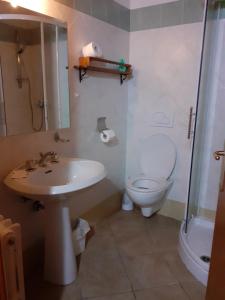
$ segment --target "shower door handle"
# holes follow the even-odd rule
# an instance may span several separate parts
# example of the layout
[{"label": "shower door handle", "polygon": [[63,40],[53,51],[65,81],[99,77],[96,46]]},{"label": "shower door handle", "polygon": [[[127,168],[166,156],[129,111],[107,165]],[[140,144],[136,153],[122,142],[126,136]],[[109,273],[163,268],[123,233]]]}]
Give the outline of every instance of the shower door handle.
[{"label": "shower door handle", "polygon": [[214,155],[215,160],[220,160],[220,158],[225,156],[225,151],[216,151],[215,150]]},{"label": "shower door handle", "polygon": [[189,117],[188,130],[188,135],[187,137],[190,141],[191,137],[191,135],[195,132],[192,130],[192,126],[193,116],[195,116],[195,113],[193,113],[193,107],[190,107]]},{"label": "shower door handle", "polygon": [[[225,175],[225,159],[223,159],[221,165],[220,178],[220,182],[219,187],[220,185],[220,191],[224,191],[225,187],[224,183]],[[218,150],[213,153],[214,158],[216,161],[220,161],[221,159],[221,157],[225,157],[225,150]]]}]

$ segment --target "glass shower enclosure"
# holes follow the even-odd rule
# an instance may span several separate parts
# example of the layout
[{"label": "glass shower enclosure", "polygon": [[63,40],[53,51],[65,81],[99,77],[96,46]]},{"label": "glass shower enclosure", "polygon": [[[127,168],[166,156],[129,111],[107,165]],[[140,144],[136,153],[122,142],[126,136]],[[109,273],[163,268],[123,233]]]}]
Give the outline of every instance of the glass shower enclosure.
[{"label": "glass shower enclosure", "polygon": [[208,0],[205,4],[205,9],[202,51],[199,78],[198,94],[193,129],[194,134],[193,138],[192,159],[190,177],[189,193],[185,221],[181,228],[179,249],[181,257],[187,267],[203,284],[207,285],[208,272],[209,268],[214,225],[213,221],[217,205],[221,170],[221,162],[214,159],[213,153],[224,148],[225,134],[224,116],[225,106],[225,23],[225,17],[223,5],[225,1],[214,1]]}]

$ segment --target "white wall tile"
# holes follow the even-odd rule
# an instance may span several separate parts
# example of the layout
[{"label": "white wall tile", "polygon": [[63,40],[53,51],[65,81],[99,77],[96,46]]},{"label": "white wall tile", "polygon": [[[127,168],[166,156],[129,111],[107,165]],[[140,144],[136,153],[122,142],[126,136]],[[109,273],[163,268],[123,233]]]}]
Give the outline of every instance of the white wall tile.
[{"label": "white wall tile", "polygon": [[[147,138],[152,135],[158,133],[162,133],[166,134],[175,142],[177,149],[177,161],[173,176],[174,182],[169,198],[177,201],[186,202],[187,198],[191,153],[191,143],[187,138],[189,107],[196,104],[197,88],[198,78],[202,28],[200,23],[152,30],[148,30],[130,33],[130,62],[133,66],[135,71],[134,78],[129,84],[128,123],[127,160],[126,176],[134,176],[142,172],[139,165],[140,145],[140,139]],[[153,127],[151,117],[154,112],[163,111],[174,115],[174,125],[171,127]]]}]

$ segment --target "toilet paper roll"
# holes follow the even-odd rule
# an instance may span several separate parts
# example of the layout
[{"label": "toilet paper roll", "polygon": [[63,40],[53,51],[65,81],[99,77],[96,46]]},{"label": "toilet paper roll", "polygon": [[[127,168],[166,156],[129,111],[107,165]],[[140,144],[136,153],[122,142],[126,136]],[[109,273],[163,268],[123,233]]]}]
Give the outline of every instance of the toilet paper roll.
[{"label": "toilet paper roll", "polygon": [[112,130],[105,130],[101,132],[100,135],[101,141],[104,143],[108,143],[114,139],[115,137],[115,132]]},{"label": "toilet paper roll", "polygon": [[89,57],[87,56],[96,57],[101,57],[102,55],[102,51],[100,47],[97,43],[93,42],[92,42],[88,44],[82,48],[82,53],[84,57]]}]

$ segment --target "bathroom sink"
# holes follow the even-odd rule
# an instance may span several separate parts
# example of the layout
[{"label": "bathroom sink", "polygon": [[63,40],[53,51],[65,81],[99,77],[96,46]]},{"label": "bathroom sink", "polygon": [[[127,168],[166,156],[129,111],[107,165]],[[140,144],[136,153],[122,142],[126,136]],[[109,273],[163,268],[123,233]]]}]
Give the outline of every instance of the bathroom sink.
[{"label": "bathroom sink", "polygon": [[[100,163],[95,161],[71,158],[60,158],[55,161],[41,165],[42,160],[37,163],[34,168],[25,168],[20,166],[9,173],[4,182],[9,188],[17,193],[32,198],[44,201],[45,227],[45,280],[58,285],[66,285],[71,283],[76,279],[77,273],[77,268],[73,245],[72,233],[69,206],[70,201],[76,200],[79,196],[76,191],[92,186],[102,180],[106,175],[104,166]],[[54,155],[54,152],[49,152],[42,156],[43,159],[49,155]],[[74,195],[67,197],[68,194],[74,192]]]},{"label": "bathroom sink", "polygon": [[30,196],[51,196],[53,197],[59,195],[63,195],[80,190],[95,184],[103,179],[106,175],[104,166],[100,163],[96,161],[86,160],[71,158],[60,158],[57,163],[52,163],[45,167],[37,167],[37,169],[30,171],[22,171],[19,169],[15,169],[5,178],[4,183],[11,189],[18,193]]}]

